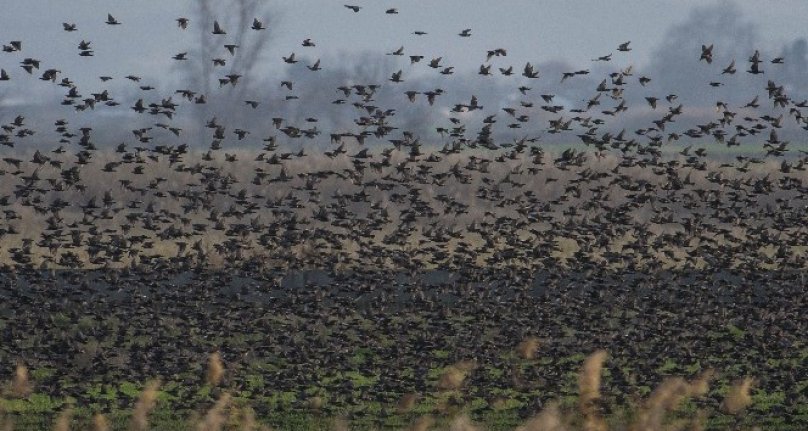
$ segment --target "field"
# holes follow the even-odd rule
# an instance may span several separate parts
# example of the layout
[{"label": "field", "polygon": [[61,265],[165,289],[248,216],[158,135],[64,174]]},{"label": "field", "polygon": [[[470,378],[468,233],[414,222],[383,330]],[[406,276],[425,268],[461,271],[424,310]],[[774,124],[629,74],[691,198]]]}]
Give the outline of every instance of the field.
[{"label": "field", "polygon": [[310,431],[385,430],[418,431],[808,431],[808,142],[808,44],[794,25],[798,3],[759,10],[728,1],[694,2],[500,2],[459,0],[386,2],[219,0],[112,2],[102,11],[96,1],[5,2],[0,58],[0,431]]},{"label": "field", "polygon": [[[7,299],[0,320],[0,358],[8,384],[0,408],[17,429],[43,429],[67,419],[84,428],[101,412],[113,429],[130,429],[143,390],[157,401],[144,417],[154,429],[243,429],[260,424],[279,430],[324,429],[414,429],[432,419],[436,428],[464,429],[466,419],[489,430],[510,430],[524,424],[542,410],[570,429],[654,429],[664,425],[726,428],[805,429],[808,419],[804,368],[808,355],[805,337],[804,231],[799,192],[787,188],[770,192],[756,204],[781,204],[777,233],[794,235],[788,242],[770,234],[766,218],[716,216],[716,200],[732,197],[727,187],[750,188],[763,178],[781,183],[806,176],[766,161],[751,166],[705,157],[704,164],[675,174],[625,167],[624,187],[604,188],[621,163],[614,157],[582,158],[571,172],[561,153],[534,145],[535,150],[510,153],[480,174],[479,160],[499,160],[503,152],[450,155],[428,181],[395,182],[387,167],[368,171],[359,186],[350,177],[309,188],[309,180],[319,172],[347,172],[351,159],[313,156],[262,169],[261,153],[241,151],[231,163],[189,155],[177,162],[153,161],[144,177],[98,170],[117,156],[103,153],[81,175],[127,181],[125,188],[108,181],[93,182],[81,191],[45,191],[46,203],[58,196],[79,203],[106,195],[104,202],[40,211],[18,199],[2,250],[15,264],[5,266],[0,294]],[[210,193],[196,208],[163,197],[201,178],[187,168],[203,164],[219,178],[231,177],[242,190]],[[579,373],[588,354],[605,350],[595,401],[582,403]],[[648,196],[687,175],[690,188],[670,191],[668,203],[644,200],[630,184],[646,182]],[[85,241],[50,227],[52,214],[74,230],[92,229]],[[745,382],[742,407],[727,410],[725,399],[737,382]],[[283,180],[246,186],[258,172]],[[698,220],[716,220],[698,230],[686,227]],[[688,165],[688,158],[673,153],[667,159]],[[211,379],[211,357],[215,358],[219,376]],[[448,171],[457,181],[437,181]],[[390,165],[407,160],[392,153]],[[270,209],[257,213],[256,201]],[[150,393],[147,382],[160,382]]]},{"label": "field", "polygon": [[[580,421],[578,374],[587,353],[603,349],[609,354],[604,363],[597,411],[612,424],[629,423],[655,389],[674,376],[694,379],[713,369],[714,373],[706,393],[670,407],[678,417],[692,418],[705,411],[707,429],[758,425],[766,429],[803,429],[808,420],[805,376],[798,372],[808,358],[800,312],[807,304],[796,300],[804,287],[775,272],[754,275],[740,272],[662,272],[651,275],[618,273],[585,274],[551,270],[534,276],[518,272],[463,274],[434,273],[417,276],[376,272],[327,276],[317,272],[289,275],[219,272],[177,273],[169,277],[135,273],[96,273],[57,271],[23,282],[10,275],[3,277],[3,294],[15,303],[1,317],[3,364],[13,364],[13,352],[24,352],[31,389],[22,399],[7,393],[0,406],[20,429],[42,429],[68,408],[77,423],[87,422],[95,413],[104,412],[115,429],[124,429],[145,382],[158,378],[161,383],[150,419],[156,429],[183,429],[198,414],[212,408],[225,393],[231,398],[222,412],[235,423],[242,409],[249,408],[259,422],[281,430],[317,429],[341,417],[359,429],[404,428],[424,414],[444,421],[464,412],[487,429],[512,429],[556,400],[563,411],[578,412],[568,420]],[[720,411],[721,403],[735,380],[754,377],[750,407],[738,416]],[[221,376],[211,382],[208,360],[215,351],[222,361]],[[453,366],[463,371],[457,382],[446,376]],[[13,381],[13,366],[4,373]]]}]

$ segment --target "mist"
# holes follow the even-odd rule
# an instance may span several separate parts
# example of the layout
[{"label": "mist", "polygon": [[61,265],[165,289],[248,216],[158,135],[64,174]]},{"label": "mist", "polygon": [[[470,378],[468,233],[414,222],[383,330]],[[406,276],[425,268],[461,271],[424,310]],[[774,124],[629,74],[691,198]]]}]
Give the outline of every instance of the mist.
[{"label": "mist", "polygon": [[[225,148],[255,148],[271,137],[291,148],[327,148],[330,133],[358,134],[367,128],[356,124],[358,118],[374,114],[353,102],[367,102],[381,111],[387,111],[391,135],[366,139],[367,145],[399,138],[405,130],[428,144],[443,145],[454,139],[437,131],[460,128],[465,138],[474,139],[487,116],[496,115],[492,138],[500,143],[522,138],[539,138],[546,142],[577,143],[576,134],[547,134],[549,121],[572,116],[569,110],[586,108],[587,102],[597,95],[596,86],[611,73],[632,68],[623,98],[629,108],[624,114],[611,118],[607,126],[611,133],[648,127],[666,112],[667,106],[684,105],[684,113],[677,125],[681,132],[719,117],[715,109],[718,100],[737,110],[758,95],[762,113],[779,116],[782,112],[766,99],[766,86],[769,79],[782,86],[793,101],[804,100],[808,94],[804,72],[808,66],[808,43],[802,37],[774,47],[762,41],[758,28],[733,2],[694,8],[687,19],[664,30],[666,36],[645,65],[634,65],[624,53],[614,52],[611,61],[589,62],[588,73],[562,80],[562,73],[580,70],[581,59],[560,58],[544,62],[504,55],[490,58],[491,76],[479,75],[477,70],[455,69],[448,76],[439,72],[453,65],[444,59],[438,68],[427,68],[428,56],[412,64],[407,48],[402,56],[373,51],[331,53],[320,58],[297,48],[295,64],[287,64],[274,58],[279,50],[272,46],[278,31],[272,23],[283,15],[265,3],[243,0],[227,11],[211,1],[197,2],[192,19],[195,44],[187,50],[189,60],[172,62],[168,70],[144,74],[137,83],[119,76],[107,83],[92,80],[78,88],[83,98],[106,89],[118,106],[100,105],[79,111],[73,106],[59,105],[70,88],[57,86],[10,65],[15,79],[0,86],[0,122],[6,123],[20,114],[29,119],[27,125],[38,134],[15,139],[23,148],[55,145],[61,137],[57,132],[46,132],[57,119],[66,119],[73,129],[91,125],[96,147],[135,141],[132,130],[153,127],[147,132],[157,141],[181,142],[199,150],[209,147],[211,130],[205,126],[212,118],[226,127]],[[138,114],[131,109],[136,101],[159,104],[167,98],[178,105],[173,116]],[[214,18],[231,31],[228,41],[239,46],[232,55],[211,40],[209,33]],[[272,125],[272,118],[283,118],[283,125],[313,131],[304,138],[287,137]],[[620,102],[603,96],[591,110],[576,115],[587,116],[611,109]],[[748,74],[749,58],[758,49],[762,54],[764,74]],[[369,98],[353,90],[346,96],[337,87],[354,85],[379,86]],[[715,45],[712,64],[698,60],[702,45]],[[523,66],[530,61],[540,73],[539,80],[520,76]],[[249,21],[258,16],[270,27],[266,32],[249,31]],[[799,130],[795,122],[786,122],[781,136],[796,140]],[[170,122],[183,130],[178,138],[153,124]],[[482,109],[451,110],[458,105],[468,105],[474,95]],[[430,107],[423,92],[443,90]],[[652,96],[663,101],[653,111],[644,98]],[[720,73],[734,60],[738,71],[734,74]],[[221,83],[236,70],[241,75],[235,83]],[[391,74],[401,70],[403,83],[390,82]],[[176,90],[190,90],[196,96],[185,99]],[[214,67],[211,58],[225,59],[226,66]],[[236,128],[250,132],[240,140],[233,132]],[[418,91],[414,103],[408,100],[405,91]],[[513,77],[502,76],[499,69],[513,68]],[[541,107],[563,106],[564,110],[552,113]],[[784,64],[770,64],[774,57],[785,57]],[[665,104],[665,96],[676,95],[675,103]],[[644,87],[636,81],[641,77],[651,78]],[[539,95],[554,95],[552,102],[545,102]],[[321,70],[308,69],[319,59]],[[155,89],[141,92],[139,85],[147,85]],[[502,108],[515,108],[511,117]],[[196,103],[202,94],[208,103]],[[253,109],[246,101],[260,102]],[[528,121],[514,121],[523,114]],[[523,95],[518,87],[530,87]],[[291,83],[292,90],[280,83]]]}]

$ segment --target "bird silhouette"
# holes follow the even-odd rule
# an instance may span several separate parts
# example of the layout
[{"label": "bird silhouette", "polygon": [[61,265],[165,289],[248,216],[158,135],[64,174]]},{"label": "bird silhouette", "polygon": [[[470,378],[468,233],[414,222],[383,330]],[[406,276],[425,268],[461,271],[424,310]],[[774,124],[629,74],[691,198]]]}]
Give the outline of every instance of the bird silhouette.
[{"label": "bird silhouette", "polygon": [[120,25],[121,23],[115,18],[110,14],[108,14],[107,18],[105,23],[109,25]]}]

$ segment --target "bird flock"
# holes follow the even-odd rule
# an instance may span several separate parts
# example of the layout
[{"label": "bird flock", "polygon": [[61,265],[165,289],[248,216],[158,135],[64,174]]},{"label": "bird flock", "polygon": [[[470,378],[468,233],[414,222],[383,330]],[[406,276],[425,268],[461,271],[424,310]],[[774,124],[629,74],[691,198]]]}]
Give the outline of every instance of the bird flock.
[{"label": "bird flock", "polygon": [[[555,93],[532,94],[531,82],[554,79],[527,61],[518,75],[514,65],[498,65],[500,74],[514,80],[521,99],[508,107],[488,107],[475,95],[447,94],[446,90],[407,88],[407,76],[426,56],[409,54],[409,67],[394,71],[386,82],[346,82],[333,90],[341,97],[332,102],[351,112],[352,122],[329,132],[329,149],[319,152],[306,144],[324,139],[318,118],[310,116],[298,123],[266,111],[272,126],[265,137],[255,128],[231,127],[212,116],[199,125],[209,132],[209,144],[188,143],[178,117],[190,106],[213,103],[216,95],[185,87],[163,95],[136,75],[98,77],[102,83],[123,78],[138,86],[135,100],[119,100],[109,88],[88,94],[47,61],[25,56],[24,40],[4,42],[2,64],[19,58],[20,74],[0,69],[2,79],[34,84],[33,77],[64,89],[63,108],[77,112],[130,109],[139,117],[152,118],[153,126],[133,128],[131,142],[97,142],[91,126],[74,127],[64,118],[54,122],[58,143],[49,150],[21,114],[2,125],[4,216],[0,229],[4,252],[16,267],[100,267],[157,263],[187,267],[218,260],[229,265],[257,259],[269,265],[328,268],[366,266],[408,268],[502,265],[540,268],[560,262],[573,265],[633,266],[656,261],[681,267],[736,266],[804,268],[806,188],[804,184],[807,153],[778,136],[783,127],[808,129],[807,101],[792,100],[784,87],[769,79],[762,91],[773,111],[756,113],[764,102],[758,96],[741,107],[717,100],[714,116],[694,126],[678,126],[687,109],[675,94],[643,96],[655,117],[644,127],[631,131],[612,128],[630,108],[623,91],[633,86],[645,87],[653,78],[634,75],[631,64],[609,73],[580,105],[554,104]],[[397,106],[379,106],[374,96],[381,91],[397,92],[401,103],[427,102],[423,109],[447,109],[448,124],[434,127],[434,134],[423,136],[396,124]],[[206,23],[179,16],[176,32],[198,25],[231,56],[240,48],[217,18]],[[225,92],[241,83],[242,72],[224,69],[226,57],[211,58],[219,85],[210,92]],[[499,47],[481,54],[480,76],[494,75],[494,64],[508,59],[508,49]],[[787,61],[780,56],[766,61],[759,50],[748,56],[748,74],[760,74]],[[737,146],[756,145],[761,151],[719,161],[708,154],[711,148]],[[497,139],[499,129],[514,131],[529,126],[538,131],[504,142]],[[622,42],[612,52],[591,61],[611,62],[633,49],[630,42]],[[90,35],[80,34],[77,56],[96,56]],[[455,68],[436,56],[426,65],[441,75],[452,75]],[[725,85],[719,78],[739,72],[734,62],[716,70],[712,87]],[[541,143],[543,136],[563,135],[572,145],[558,149]],[[704,44],[692,61],[712,64],[714,46]],[[296,100],[294,75],[280,81],[288,102]],[[126,22],[108,13],[104,24],[126,32]],[[563,72],[558,89],[590,69]],[[264,108],[260,93],[243,102],[250,109]],[[269,28],[256,17],[246,31],[263,32]],[[316,73],[327,66],[316,60],[299,73]],[[288,65],[307,60],[292,52],[280,59]],[[172,56],[176,62],[188,61],[190,49]],[[64,22],[63,31],[82,33],[75,23]],[[344,5],[352,13],[370,13],[362,6]],[[456,33],[459,38],[475,37],[468,27]],[[404,45],[385,55],[405,56]],[[302,48],[316,46],[310,38],[303,38]],[[430,37],[427,31],[414,31],[414,37]],[[399,15],[394,7],[384,14]]]},{"label": "bird flock", "polygon": [[[201,25],[218,54],[201,60],[212,65],[216,85],[207,90],[190,87],[165,92],[136,74],[98,76],[100,84],[123,81],[135,91],[118,95],[113,87],[94,91],[81,88],[49,60],[28,54],[25,40],[5,40],[0,58],[0,85],[57,86],[64,92],[59,108],[74,116],[126,111],[133,125],[128,142],[103,142],[91,127],[61,118],[54,123],[55,144],[10,105],[0,110],[0,288],[20,312],[2,316],[3,358],[22,354],[28,363],[60,369],[54,378],[75,379],[91,366],[111,382],[153,375],[159,366],[171,374],[215,346],[231,362],[283,361],[288,367],[264,372],[279,390],[296,391],[336,370],[386,375],[375,390],[383,398],[409,391],[424,392],[433,351],[450,342],[458,358],[473,357],[483,366],[508,367],[497,354],[531,333],[547,338],[558,357],[609,345],[652,366],[673,354],[683,361],[730,354],[754,370],[767,366],[763,351],[794,359],[806,324],[798,315],[804,307],[808,206],[805,146],[781,138],[785,130],[808,130],[807,100],[793,99],[787,87],[768,78],[756,97],[740,107],[718,99],[708,113],[693,114],[675,92],[651,93],[653,76],[637,76],[630,64],[612,67],[584,100],[560,102],[566,84],[604,69],[579,69],[551,76],[530,62],[511,62],[507,46],[480,52],[479,77],[506,79],[519,97],[506,107],[490,105],[484,98],[437,88],[410,88],[411,76],[427,73],[449,81],[456,70],[445,55],[431,58],[400,46],[377,55],[395,60],[396,68],[382,81],[362,82],[351,76],[334,90],[334,104],[352,119],[325,132],[314,115],[295,120],[276,114],[266,95],[250,93],[241,108],[265,111],[266,124],[235,127],[213,115],[199,123],[205,142],[188,142],[185,115],[199,105],[209,105],[250,78],[230,60],[243,49],[224,20],[177,17],[171,27],[180,33]],[[720,92],[734,74],[764,75],[789,60],[756,51],[723,67],[712,62],[718,47],[706,41],[690,60],[714,71],[714,80],[692,84]],[[272,68],[304,63],[295,73],[318,73],[330,66],[299,51],[328,43],[301,35],[300,47],[272,61]],[[486,396],[491,388],[549,377],[536,367],[526,376],[514,373],[474,376],[470,396]],[[426,135],[406,128],[396,114],[409,105],[446,114]],[[785,359],[760,384],[771,391],[785,390],[795,407],[799,384]],[[69,48],[79,57],[102,56],[81,26],[65,21],[62,29],[81,40]],[[404,9],[345,4],[342,20],[373,13],[399,20]],[[620,63],[633,48],[629,40],[591,61],[594,65]],[[296,103],[301,86],[293,74],[277,81],[287,103]],[[652,117],[643,127],[628,131],[620,123],[629,111],[643,111]],[[345,403],[374,399],[346,383],[335,390]],[[96,17],[116,32],[129,32],[126,15]],[[89,315],[91,329],[58,330],[56,314],[73,323]],[[243,344],[222,334],[261,332],[264,344]],[[721,330],[729,322],[750,330],[737,345]],[[379,355],[356,363],[350,350],[359,342]],[[264,34],[271,25],[255,17],[244,30]],[[458,42],[480,36],[471,28],[451,31]],[[642,107],[627,101],[626,89],[642,92]],[[171,56],[178,64],[195,58],[191,48]],[[533,91],[538,82],[551,82],[559,92]],[[439,30],[416,29],[409,36],[427,39]],[[382,106],[378,94],[395,94],[396,105]],[[627,388],[629,376],[615,367],[614,379]],[[548,136],[567,140],[569,145],[544,144]],[[550,380],[563,374],[562,365],[554,362]],[[457,316],[474,316],[475,331]],[[348,321],[353,330],[329,331]],[[383,340],[379,328],[400,338]],[[113,314],[124,326],[104,320]],[[90,337],[101,343],[88,351]],[[497,136],[524,132],[504,141]],[[582,314],[591,325],[579,328]]]}]

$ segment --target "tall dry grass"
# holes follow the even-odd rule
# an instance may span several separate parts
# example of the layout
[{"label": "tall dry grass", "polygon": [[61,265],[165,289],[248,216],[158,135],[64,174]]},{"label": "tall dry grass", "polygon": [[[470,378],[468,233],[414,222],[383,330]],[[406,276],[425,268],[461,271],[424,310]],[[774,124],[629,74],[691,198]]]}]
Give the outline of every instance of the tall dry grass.
[{"label": "tall dry grass", "polygon": [[53,427],[53,431],[70,431],[70,425],[73,414],[72,409],[68,408],[59,414],[55,422]]},{"label": "tall dry grass", "polygon": [[448,367],[441,375],[437,384],[438,390],[456,390],[461,388],[466,378],[473,369],[476,368],[476,364],[472,361],[460,361]]},{"label": "tall dry grass", "polygon": [[[688,399],[706,396],[716,373],[709,369],[690,381],[680,377],[668,378],[659,385],[644,402],[637,406],[617,406],[635,408],[629,423],[610,424],[609,418],[601,416],[598,406],[602,398],[601,389],[603,369],[608,357],[607,351],[598,350],[585,359],[578,376],[579,396],[576,409],[562,410],[558,402],[551,402],[529,419],[517,427],[514,431],[605,431],[612,430],[645,431],[696,431],[705,429],[709,413],[704,409],[699,409],[689,417],[674,417],[673,413]],[[195,415],[190,428],[199,431],[239,430],[244,431],[270,431],[269,427],[258,422],[252,408],[235,406],[231,394],[225,391],[204,415]],[[147,383],[134,407],[129,426],[129,431],[147,431],[151,429],[148,418],[156,405],[160,381],[154,380]],[[739,416],[752,402],[751,391],[755,383],[754,378],[746,377],[735,381],[720,406],[721,412]],[[464,380],[477,366],[473,361],[460,361],[448,367],[439,380],[439,388],[461,391]],[[461,410],[447,421],[449,431],[484,431],[484,427],[474,422],[468,414]],[[69,431],[74,412],[72,406],[62,410],[53,423],[53,431]],[[435,429],[436,419],[430,415],[421,415],[404,430],[409,431],[426,431]],[[403,396],[397,407],[399,413],[410,412],[418,401],[419,395],[411,393]],[[112,428],[104,415],[98,413],[92,418],[91,429],[95,431],[107,431]],[[344,431],[352,428],[344,418],[334,418],[330,428],[334,431]],[[0,431],[13,431],[14,423],[0,410]],[[309,400],[309,407],[318,409],[322,407],[323,399],[316,395]],[[221,360],[214,354],[211,363],[221,365]],[[23,372],[14,376],[28,375]]]},{"label": "tall dry grass", "polygon": [[201,422],[197,424],[196,429],[198,431],[221,431],[228,418],[227,413],[227,409],[231,401],[231,395],[228,393],[223,393],[219,398],[211,409],[207,413]]},{"label": "tall dry grass", "polygon": [[600,389],[603,365],[607,358],[607,353],[603,350],[599,350],[592,354],[585,360],[578,379],[579,383],[579,407],[584,419],[583,429],[586,431],[605,431],[607,428],[605,421],[600,417],[596,403],[601,398]]},{"label": "tall dry grass", "polygon": [[110,431],[110,425],[105,415],[101,414],[102,413],[97,413],[93,418],[93,431]]},{"label": "tall dry grass", "polygon": [[751,395],[750,392],[755,383],[754,379],[747,377],[735,382],[722,403],[721,410],[729,414],[738,414],[752,403]]},{"label": "tall dry grass", "polygon": [[526,423],[516,428],[516,431],[564,431],[568,430],[567,426],[564,424],[562,415],[559,406],[557,402],[552,402],[535,416],[527,421]]},{"label": "tall dry grass", "polygon": [[536,357],[538,349],[540,346],[540,341],[538,337],[532,336],[526,338],[517,345],[516,350],[518,356],[523,359],[528,360],[534,359]]},{"label": "tall dry grass", "polygon": [[220,385],[224,376],[225,369],[219,352],[213,352],[209,357],[206,379],[208,384],[214,387]]},{"label": "tall dry grass", "polygon": [[30,381],[27,367],[21,363],[18,363],[16,367],[13,379],[11,383],[10,390],[12,396],[18,398],[23,398],[28,396],[32,391],[32,385]]},{"label": "tall dry grass", "polygon": [[146,386],[135,405],[129,428],[130,431],[149,431],[148,420],[148,416],[155,407],[156,405],[158,390],[160,386],[160,380],[154,380],[146,384]]}]

